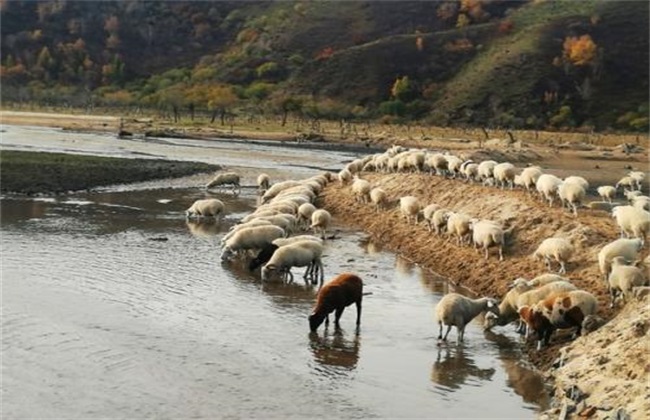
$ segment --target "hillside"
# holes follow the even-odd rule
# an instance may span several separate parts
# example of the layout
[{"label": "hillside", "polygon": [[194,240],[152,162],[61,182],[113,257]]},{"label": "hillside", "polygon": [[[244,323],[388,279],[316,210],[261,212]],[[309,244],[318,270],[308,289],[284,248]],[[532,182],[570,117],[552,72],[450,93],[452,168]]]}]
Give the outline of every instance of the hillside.
[{"label": "hillside", "polygon": [[325,2],[293,1],[148,2],[129,0],[116,2],[12,1],[0,2],[2,26],[1,77],[3,103],[94,108],[100,106],[168,112],[176,120],[195,113],[215,120],[260,113],[315,119],[380,119],[391,124],[415,120],[434,125],[465,125],[537,129],[560,129],[648,131],[648,3],[644,1],[552,0],[521,1],[489,0]]}]

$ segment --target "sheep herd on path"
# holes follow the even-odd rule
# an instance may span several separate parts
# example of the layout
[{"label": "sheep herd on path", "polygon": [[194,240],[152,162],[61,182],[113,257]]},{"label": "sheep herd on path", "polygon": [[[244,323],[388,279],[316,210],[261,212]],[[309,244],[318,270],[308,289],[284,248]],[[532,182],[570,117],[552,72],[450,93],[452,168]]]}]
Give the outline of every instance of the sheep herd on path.
[{"label": "sheep herd on path", "polygon": [[[586,202],[592,187],[584,177],[572,176],[561,179],[537,166],[517,168],[512,163],[489,160],[477,162],[447,153],[394,146],[383,152],[352,160],[337,173],[327,172],[302,180],[287,180],[271,184],[266,173],[257,177],[261,204],[222,238],[222,261],[248,257],[251,271],[260,267],[262,282],[277,277],[287,282],[293,281],[292,267],[304,267],[304,280],[321,284],[313,313],[309,317],[310,329],[315,330],[330,312],[335,312],[337,327],[343,308],[353,303],[357,304],[357,326],[360,321],[362,291],[361,280],[352,273],[340,274],[323,286],[325,266],[322,259],[333,214],[342,223],[352,223],[363,228],[374,237],[426,267],[435,268],[452,282],[492,296],[473,299],[454,293],[447,294],[438,304],[435,311],[439,329],[439,339],[445,341],[452,326],[456,326],[458,342],[462,342],[465,326],[480,313],[486,312],[485,329],[517,322],[519,332],[537,336],[537,348],[548,344],[555,330],[575,330],[574,335],[597,327],[612,314],[612,308],[649,292],[649,257],[641,261],[650,227],[650,198],[642,193],[645,172],[631,171],[616,184],[595,189],[603,201]],[[234,193],[239,187],[239,175],[232,173],[217,173],[207,188],[232,186]],[[213,203],[214,213],[197,209],[202,203],[194,203],[187,211],[187,216],[221,216],[225,211],[223,204]],[[499,257],[490,257],[493,248]]]}]

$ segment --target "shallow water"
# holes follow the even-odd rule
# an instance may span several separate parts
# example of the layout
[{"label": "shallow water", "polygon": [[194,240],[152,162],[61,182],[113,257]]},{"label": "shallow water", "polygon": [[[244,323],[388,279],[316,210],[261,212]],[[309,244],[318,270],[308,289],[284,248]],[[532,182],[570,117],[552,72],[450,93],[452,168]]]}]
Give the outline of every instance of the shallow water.
[{"label": "shallow water", "polygon": [[354,306],[344,312],[340,332],[331,327],[310,335],[307,320],[317,290],[298,281],[289,285],[274,282],[261,285],[258,273],[249,273],[241,262],[221,264],[219,240],[227,228],[256,205],[252,189],[237,198],[217,193],[231,213],[219,223],[186,223],[183,212],[193,200],[206,194],[192,185],[149,182],[145,189],[113,187],[100,192],[32,199],[3,196],[1,203],[2,307],[2,418],[192,417],[299,418],[434,417],[531,418],[549,402],[540,377],[521,365],[523,357],[514,334],[501,328],[505,335],[483,332],[479,319],[468,326],[464,345],[455,345],[455,330],[450,334],[451,344],[439,346],[433,316],[435,304],[450,286],[441,278],[424,271],[367,240],[363,234],[338,227],[334,238],[328,242],[324,260],[326,279],[343,271],[354,271],[363,278],[370,295],[364,298],[361,328],[356,332]]}]

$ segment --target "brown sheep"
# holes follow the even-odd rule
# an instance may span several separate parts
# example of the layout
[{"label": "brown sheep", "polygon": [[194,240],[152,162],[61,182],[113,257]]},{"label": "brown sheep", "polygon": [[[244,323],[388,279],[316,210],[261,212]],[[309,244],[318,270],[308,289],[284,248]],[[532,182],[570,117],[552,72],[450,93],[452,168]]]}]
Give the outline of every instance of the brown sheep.
[{"label": "brown sheep", "polygon": [[335,311],[335,326],[339,328],[339,320],[346,306],[355,303],[357,308],[357,318],[356,323],[357,327],[360,325],[361,307],[363,292],[363,282],[357,275],[350,273],[342,273],[330,281],[321,288],[317,296],[316,304],[309,318],[310,330],[314,333],[324,320],[326,327],[329,323],[329,313]]},{"label": "brown sheep", "polygon": [[594,295],[588,292],[581,290],[575,290],[573,291],[556,293],[546,298],[534,306],[524,306],[519,309],[519,313],[521,317],[531,329],[537,333],[538,337],[538,349],[541,349],[542,344],[547,345],[550,340],[551,335],[557,328],[569,328],[576,327],[575,336],[579,336],[581,332],[583,320],[590,315],[594,315],[598,309],[598,304]]}]

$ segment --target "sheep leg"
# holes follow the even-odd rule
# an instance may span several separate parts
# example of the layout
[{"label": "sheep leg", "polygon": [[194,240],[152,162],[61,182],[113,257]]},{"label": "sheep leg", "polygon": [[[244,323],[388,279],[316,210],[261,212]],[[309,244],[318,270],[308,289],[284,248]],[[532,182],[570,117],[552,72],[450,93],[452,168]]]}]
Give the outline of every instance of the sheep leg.
[{"label": "sheep leg", "polygon": [[339,321],[341,316],[344,311],[345,307],[343,306],[338,308],[337,308],[335,312],[335,325],[338,330],[340,328],[340,324]]},{"label": "sheep leg", "polygon": [[463,342],[464,340],[464,333],[465,325],[463,325],[460,327],[457,326],[457,331],[458,335],[457,342],[459,344]]},{"label": "sheep leg", "polygon": [[560,265],[560,268],[559,273],[561,274],[565,274],[566,272],[565,262],[563,261],[559,261]]},{"label": "sheep leg", "polygon": [[361,315],[362,307],[362,300],[360,299],[356,302],[357,314],[357,318],[356,322],[357,328],[360,324]]},{"label": "sheep leg", "polygon": [[443,341],[446,341],[447,339],[447,337],[452,327],[452,325],[448,325],[447,328],[446,332],[443,338]]},{"label": "sheep leg", "polygon": [[504,260],[503,255],[503,246],[500,246],[499,249],[499,261],[503,261]]},{"label": "sheep leg", "polygon": [[489,256],[488,247],[484,247],[485,255],[485,259],[488,260]]}]

